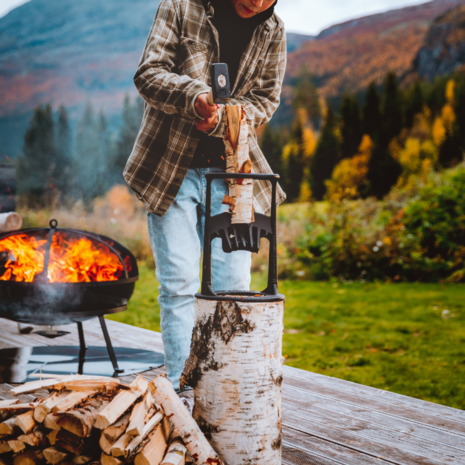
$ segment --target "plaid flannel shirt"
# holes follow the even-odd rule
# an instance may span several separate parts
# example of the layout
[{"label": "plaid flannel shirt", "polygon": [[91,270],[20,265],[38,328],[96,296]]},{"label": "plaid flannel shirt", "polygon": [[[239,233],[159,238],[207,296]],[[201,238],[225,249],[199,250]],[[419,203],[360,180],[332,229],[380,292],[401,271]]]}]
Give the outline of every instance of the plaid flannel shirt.
[{"label": "plaid flannel shirt", "polygon": [[[146,103],[142,124],[133,149],[123,174],[128,184],[149,211],[162,217],[172,204],[181,186],[197,147],[200,135],[193,122],[199,117],[194,106],[197,96],[210,91],[210,66],[219,61],[219,40],[218,33],[210,21],[215,12],[209,0],[162,0],[160,4],[134,79],[135,85]],[[257,173],[270,173],[271,169],[258,145],[255,129],[269,121],[278,106],[286,63],[286,37],[283,23],[275,13],[266,21],[257,27],[252,39],[241,60],[237,80],[232,90],[231,105],[245,104],[249,124],[252,129],[249,142],[253,171]],[[271,184],[265,181],[254,181],[254,206],[257,211],[268,214],[271,206]],[[225,130],[220,106],[218,125],[208,134],[217,137],[223,137]],[[278,185],[278,205],[285,199],[285,194]]]}]

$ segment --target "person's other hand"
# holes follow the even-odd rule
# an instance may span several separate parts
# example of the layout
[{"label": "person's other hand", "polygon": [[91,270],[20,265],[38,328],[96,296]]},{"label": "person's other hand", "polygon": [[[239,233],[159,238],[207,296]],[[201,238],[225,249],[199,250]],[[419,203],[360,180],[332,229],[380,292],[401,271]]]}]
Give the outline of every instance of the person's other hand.
[{"label": "person's other hand", "polygon": [[217,126],[218,122],[218,114],[215,112],[214,116],[210,118],[202,120],[197,119],[195,122],[197,129],[204,132],[208,132],[212,130]]},{"label": "person's other hand", "polygon": [[206,120],[211,119],[217,112],[218,105],[211,105],[208,101],[208,93],[203,93],[198,96],[195,103],[195,108],[198,114],[199,115]]}]

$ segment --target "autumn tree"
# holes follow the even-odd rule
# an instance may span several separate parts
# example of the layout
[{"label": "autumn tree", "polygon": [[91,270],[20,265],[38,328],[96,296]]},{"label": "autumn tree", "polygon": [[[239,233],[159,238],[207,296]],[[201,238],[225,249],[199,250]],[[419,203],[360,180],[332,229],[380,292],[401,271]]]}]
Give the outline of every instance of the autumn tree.
[{"label": "autumn tree", "polygon": [[23,152],[18,161],[18,192],[25,195],[28,201],[44,206],[49,205],[56,193],[55,177],[56,179],[56,151],[53,114],[51,105],[47,104],[36,108],[25,134],[24,139]]},{"label": "autumn tree", "polygon": [[360,115],[360,109],[358,101],[356,97],[351,97],[347,94],[345,94],[342,101],[340,109],[340,120],[341,142],[341,158],[349,158],[356,154],[362,138],[362,127]]},{"label": "autumn tree", "polygon": [[337,163],[339,156],[339,140],[336,134],[336,119],[332,109],[329,105],[324,125],[318,143],[317,148],[312,160],[310,167],[310,182],[312,193],[315,199],[322,200],[326,192],[326,188],[325,181],[331,178],[333,170]]}]

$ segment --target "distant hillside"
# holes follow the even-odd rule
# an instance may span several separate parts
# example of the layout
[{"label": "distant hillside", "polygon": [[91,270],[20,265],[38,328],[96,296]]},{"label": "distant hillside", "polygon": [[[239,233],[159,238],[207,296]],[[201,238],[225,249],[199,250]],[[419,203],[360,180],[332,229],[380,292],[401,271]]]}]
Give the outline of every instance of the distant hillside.
[{"label": "distant hillside", "polygon": [[[365,17],[330,27],[324,31],[313,41],[307,42],[289,56],[287,79],[296,76],[303,65],[313,74],[322,94],[328,97],[339,95],[345,91],[355,92],[365,89],[373,79],[380,84],[389,70],[395,71],[399,75],[404,74],[411,66],[413,60],[422,46],[430,25],[435,18],[451,8],[465,4],[465,0],[435,0],[425,4],[394,10],[385,13]],[[290,94],[287,88],[286,96]]]},{"label": "distant hillside", "polygon": [[465,66],[465,6],[461,6],[438,17],[433,23],[425,39],[424,44],[419,51],[414,61],[412,69],[413,73],[422,78],[433,80],[439,76],[450,74]]}]

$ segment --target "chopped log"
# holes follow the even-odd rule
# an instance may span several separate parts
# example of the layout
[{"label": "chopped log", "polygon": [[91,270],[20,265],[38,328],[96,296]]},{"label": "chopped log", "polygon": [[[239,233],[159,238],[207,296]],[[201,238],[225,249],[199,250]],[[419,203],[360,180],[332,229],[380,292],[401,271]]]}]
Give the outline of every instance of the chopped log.
[{"label": "chopped log", "polygon": [[60,427],[57,423],[58,421],[61,417],[52,413],[49,413],[45,418],[43,424],[46,428],[53,430],[58,430],[61,428]]},{"label": "chopped log", "polygon": [[15,414],[20,414],[26,411],[28,411],[34,408],[40,404],[37,402],[32,402],[30,403],[19,403],[3,407],[2,409],[2,413],[5,413],[10,415]]},{"label": "chopped log", "polygon": [[158,412],[149,420],[142,431],[141,435],[135,437],[131,435],[125,434],[115,443],[111,450],[112,455],[116,457],[123,456],[127,457],[133,454],[134,452],[141,443],[150,433],[154,428],[158,426],[163,419],[164,415],[160,412]]},{"label": "chopped log", "polygon": [[0,440],[0,454],[2,454],[7,453],[12,451],[12,449],[10,445],[9,445],[7,440]]},{"label": "chopped log", "polygon": [[138,403],[134,407],[130,417],[130,421],[126,431],[127,434],[135,436],[137,435],[141,435],[145,425],[149,411],[154,405],[154,400],[150,390],[147,390],[144,395],[143,399]]},{"label": "chopped log", "polygon": [[57,430],[52,430],[47,436],[48,442],[49,440],[50,445],[55,445],[57,436],[59,431],[59,429]]},{"label": "chopped log", "polygon": [[65,399],[71,391],[55,391],[49,397],[45,399],[36,406],[34,410],[34,418],[37,422],[42,423],[47,415],[49,414],[53,407]]},{"label": "chopped log", "polygon": [[28,434],[33,431],[33,430],[37,424],[35,420],[34,419],[34,410],[31,410],[27,412],[17,416],[15,422],[18,427],[22,430],[24,434]]},{"label": "chopped log", "polygon": [[8,399],[0,401],[0,411],[5,407],[11,406],[12,405],[17,404],[21,401],[18,399]]},{"label": "chopped log", "polygon": [[148,382],[143,377],[139,376],[130,386],[130,390],[125,391],[118,393],[116,397],[111,402],[111,403],[98,414],[97,419],[94,426],[99,429],[104,429],[111,425],[119,418],[123,415],[125,411],[139,399],[148,389]]},{"label": "chopped log", "polygon": [[18,440],[23,442],[33,447],[36,447],[44,443],[45,443],[46,437],[41,431],[36,429],[36,430],[28,434],[21,435],[17,437]]},{"label": "chopped log", "polygon": [[12,439],[14,440],[9,440],[8,443],[13,452],[16,453],[20,452],[26,448],[26,444],[23,442],[16,439]]},{"label": "chopped log", "polygon": [[79,404],[85,401],[95,394],[95,390],[85,390],[81,391],[64,391],[69,393],[63,399],[53,407],[53,412],[56,413],[60,412],[65,412],[75,407]]},{"label": "chopped log", "polygon": [[124,463],[124,461],[115,457],[108,455],[103,452],[102,451],[101,458],[101,462],[100,460],[101,465],[123,465]]},{"label": "chopped log", "polygon": [[4,213],[0,213],[0,233],[14,231],[21,229],[22,223],[23,222],[22,217],[19,213],[15,212],[6,212]]},{"label": "chopped log", "polygon": [[43,389],[56,390],[61,390],[65,389],[74,390],[109,390],[118,388],[125,389],[129,389],[129,386],[116,379],[107,377],[89,377],[81,375],[74,375],[58,379],[50,379],[34,381],[23,384],[12,389],[11,393],[16,396],[33,392]]},{"label": "chopped log", "polygon": [[52,465],[55,465],[61,462],[67,458],[69,454],[54,447],[49,447],[43,451],[46,461]]},{"label": "chopped log", "polygon": [[39,463],[40,459],[34,451],[25,451],[15,457],[13,463],[15,465],[35,465]]},{"label": "chopped log", "polygon": [[134,464],[137,465],[159,465],[163,459],[167,448],[167,443],[170,433],[170,427],[169,420],[165,417],[164,421],[160,424],[159,424],[155,430],[151,432],[148,438],[148,442],[144,445],[142,449],[135,457]]},{"label": "chopped log", "polygon": [[73,465],[84,465],[89,463],[96,459],[92,456],[88,454],[84,454],[82,455],[78,455],[73,457],[71,461]]},{"label": "chopped log", "polygon": [[187,450],[184,444],[180,439],[176,439],[169,445],[168,450],[161,464],[162,465],[184,465],[186,456]]},{"label": "chopped log", "polygon": [[182,439],[191,455],[201,464],[208,463],[212,465],[222,464],[222,462],[207,440],[197,424],[181,400],[176,393],[171,383],[165,376],[161,375],[154,379],[149,386],[157,404],[162,407],[165,414],[172,421],[174,428],[174,433]]},{"label": "chopped log", "polygon": [[20,430],[19,429],[16,425],[16,417],[13,417],[1,423],[0,424],[0,434],[3,435],[14,435],[16,431]]},{"label": "chopped log", "polygon": [[64,449],[76,455],[80,455],[82,452],[85,446],[84,440],[69,432],[65,430],[61,429],[58,433],[56,437],[56,441],[55,445]]},{"label": "chopped log", "polygon": [[125,432],[129,423],[130,417],[129,413],[125,415],[113,425],[106,428],[102,431],[99,443],[101,450],[105,452],[107,455],[111,455],[111,449],[117,441]]},{"label": "chopped log", "polygon": [[90,436],[90,434],[100,411],[104,410],[109,404],[109,400],[96,398],[87,402],[80,408],[62,414],[57,423],[59,426],[81,438]]}]

